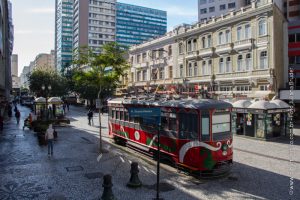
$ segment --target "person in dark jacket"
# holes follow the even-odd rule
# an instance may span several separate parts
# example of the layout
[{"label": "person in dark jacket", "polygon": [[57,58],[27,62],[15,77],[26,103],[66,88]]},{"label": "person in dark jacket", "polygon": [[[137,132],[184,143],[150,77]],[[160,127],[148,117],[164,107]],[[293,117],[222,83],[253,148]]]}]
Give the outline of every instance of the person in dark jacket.
[{"label": "person in dark jacket", "polygon": [[20,111],[18,109],[15,114],[16,120],[17,120],[17,124],[19,124],[21,115],[20,116]]}]

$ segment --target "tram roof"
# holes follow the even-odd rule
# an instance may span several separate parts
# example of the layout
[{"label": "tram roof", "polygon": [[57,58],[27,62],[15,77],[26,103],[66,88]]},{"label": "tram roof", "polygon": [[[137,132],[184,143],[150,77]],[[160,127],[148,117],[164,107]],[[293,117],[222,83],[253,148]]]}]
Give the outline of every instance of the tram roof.
[{"label": "tram roof", "polygon": [[230,108],[232,107],[231,103],[226,102],[221,100],[207,99],[192,99],[172,100],[148,100],[150,99],[144,100],[129,99],[119,98],[115,98],[117,99],[112,99],[107,102],[111,103],[115,103],[127,105],[133,105],[150,106],[171,107],[181,108],[200,109],[213,109],[211,108],[220,109],[225,109]]}]

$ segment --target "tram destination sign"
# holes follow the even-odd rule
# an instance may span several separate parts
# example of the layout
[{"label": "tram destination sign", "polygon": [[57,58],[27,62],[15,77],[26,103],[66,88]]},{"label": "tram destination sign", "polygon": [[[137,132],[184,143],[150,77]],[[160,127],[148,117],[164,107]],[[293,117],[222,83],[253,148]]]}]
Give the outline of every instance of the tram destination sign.
[{"label": "tram destination sign", "polygon": [[159,108],[129,108],[128,110],[130,118],[131,117],[138,117],[143,118],[144,123],[153,124],[160,124],[161,114],[161,109]]},{"label": "tram destination sign", "polygon": [[159,108],[130,108],[128,109],[129,111],[129,116],[132,117],[140,117],[144,118],[151,117],[160,117],[161,115],[161,109]]}]

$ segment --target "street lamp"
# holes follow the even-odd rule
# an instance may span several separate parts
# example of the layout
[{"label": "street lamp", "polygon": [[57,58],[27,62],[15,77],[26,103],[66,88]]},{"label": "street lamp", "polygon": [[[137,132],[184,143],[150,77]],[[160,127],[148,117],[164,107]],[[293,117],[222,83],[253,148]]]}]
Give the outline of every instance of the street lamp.
[{"label": "street lamp", "polygon": [[49,116],[48,111],[48,94],[52,89],[51,85],[48,85],[47,87],[43,84],[41,87],[42,90],[45,91],[46,99],[46,118],[48,121],[48,114]]}]

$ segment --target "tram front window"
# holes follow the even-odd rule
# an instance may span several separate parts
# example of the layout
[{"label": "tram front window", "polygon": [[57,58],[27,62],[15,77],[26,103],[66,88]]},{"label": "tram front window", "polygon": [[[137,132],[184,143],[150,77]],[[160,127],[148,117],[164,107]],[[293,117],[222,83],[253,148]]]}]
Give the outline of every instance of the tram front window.
[{"label": "tram front window", "polygon": [[198,116],[197,114],[189,113],[180,113],[179,116],[179,139],[185,139],[196,140],[199,138],[198,135]]},{"label": "tram front window", "polygon": [[230,128],[230,113],[215,113],[212,117],[212,128],[213,140],[215,141],[228,139],[231,137]]}]

